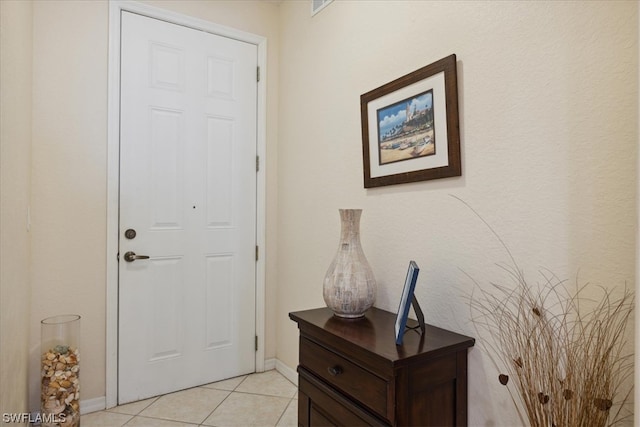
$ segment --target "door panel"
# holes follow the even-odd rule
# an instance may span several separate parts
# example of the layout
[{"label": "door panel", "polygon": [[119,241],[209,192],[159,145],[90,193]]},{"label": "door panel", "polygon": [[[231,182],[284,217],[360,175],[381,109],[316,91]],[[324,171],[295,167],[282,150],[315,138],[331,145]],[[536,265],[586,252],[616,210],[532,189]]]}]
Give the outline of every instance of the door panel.
[{"label": "door panel", "polygon": [[[118,399],[120,404],[252,372],[255,368],[255,326],[256,154],[257,46],[127,12],[122,12],[121,83],[119,323],[119,350]],[[150,258],[125,262],[123,254],[130,251]],[[124,231],[131,228],[137,230],[135,239],[124,238]]]}]

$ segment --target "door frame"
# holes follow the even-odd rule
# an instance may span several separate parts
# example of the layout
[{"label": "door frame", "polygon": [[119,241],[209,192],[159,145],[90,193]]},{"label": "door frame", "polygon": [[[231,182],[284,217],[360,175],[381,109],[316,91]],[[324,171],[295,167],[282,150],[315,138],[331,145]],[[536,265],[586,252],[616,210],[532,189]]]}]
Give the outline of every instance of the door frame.
[{"label": "door frame", "polygon": [[260,255],[256,263],[256,283],[255,287],[256,299],[256,336],[260,344],[255,354],[256,372],[262,372],[265,368],[265,339],[266,225],[266,119],[267,41],[265,37],[238,30],[193,17],[128,0],[109,0],[109,51],[108,84],[107,176],[106,303],[106,408],[117,406],[118,396],[118,280],[119,220],[120,99],[120,40],[121,28],[120,15],[123,10],[221,36],[253,44],[257,46],[260,75],[257,92],[257,154],[260,159],[260,166],[256,178],[256,243],[260,249]]}]

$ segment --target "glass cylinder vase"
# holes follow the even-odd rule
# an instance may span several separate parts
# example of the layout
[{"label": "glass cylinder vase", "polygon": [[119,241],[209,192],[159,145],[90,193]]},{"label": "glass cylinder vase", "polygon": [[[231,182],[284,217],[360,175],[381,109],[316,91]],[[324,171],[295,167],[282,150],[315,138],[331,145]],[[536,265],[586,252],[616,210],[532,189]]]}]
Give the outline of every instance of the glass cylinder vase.
[{"label": "glass cylinder vase", "polygon": [[80,315],[61,315],[47,318],[41,321],[41,406],[42,426],[80,426],[80,418],[79,393],[80,389],[79,375],[80,365],[79,349],[80,333]]},{"label": "glass cylinder vase", "polygon": [[360,218],[362,213],[362,209],[339,209],[341,221],[341,231],[338,251],[329,267],[324,280],[323,289],[323,296],[326,303],[336,316],[344,318],[358,318],[364,316],[365,311],[374,304],[376,295],[376,282],[371,268],[363,252],[360,240]]}]

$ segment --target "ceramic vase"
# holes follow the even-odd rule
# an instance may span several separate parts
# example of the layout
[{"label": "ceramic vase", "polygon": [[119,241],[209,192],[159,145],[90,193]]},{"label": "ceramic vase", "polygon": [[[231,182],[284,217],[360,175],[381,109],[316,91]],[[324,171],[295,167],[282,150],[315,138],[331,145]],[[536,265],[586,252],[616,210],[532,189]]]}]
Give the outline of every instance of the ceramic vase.
[{"label": "ceramic vase", "polygon": [[78,427],[80,423],[80,400],[79,367],[80,315],[62,315],[41,320],[41,406],[42,426],[65,426]]},{"label": "ceramic vase", "polygon": [[336,316],[344,318],[359,318],[364,316],[365,311],[374,304],[376,295],[376,282],[371,268],[363,252],[360,240],[360,218],[362,213],[362,209],[340,209],[341,227],[340,240],[337,253],[327,271],[323,286],[323,296],[326,303]]}]

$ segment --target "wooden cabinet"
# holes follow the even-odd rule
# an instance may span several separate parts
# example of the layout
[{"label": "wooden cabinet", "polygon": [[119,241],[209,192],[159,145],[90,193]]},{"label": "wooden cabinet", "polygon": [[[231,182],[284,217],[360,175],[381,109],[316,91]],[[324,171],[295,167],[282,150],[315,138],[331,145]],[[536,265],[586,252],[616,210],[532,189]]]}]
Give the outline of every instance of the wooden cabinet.
[{"label": "wooden cabinet", "polygon": [[407,331],[402,346],[396,346],[394,332],[395,314],[374,308],[370,309],[362,319],[346,320],[335,317],[329,308],[310,310],[290,313],[289,317],[297,323],[300,331],[298,425],[303,426],[355,426],[378,425],[405,426],[467,426],[467,351],[474,343],[474,339],[429,325],[421,336],[417,331]]}]

